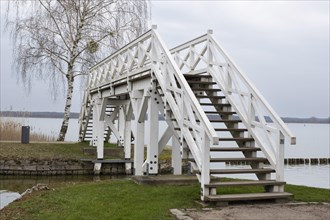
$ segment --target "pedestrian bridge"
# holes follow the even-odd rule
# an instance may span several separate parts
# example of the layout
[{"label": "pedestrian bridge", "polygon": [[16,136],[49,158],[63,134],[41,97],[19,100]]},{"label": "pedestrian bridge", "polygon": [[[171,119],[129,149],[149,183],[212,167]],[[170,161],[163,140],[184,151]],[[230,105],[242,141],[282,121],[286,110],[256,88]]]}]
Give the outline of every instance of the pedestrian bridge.
[{"label": "pedestrian bridge", "polygon": [[[201,186],[201,201],[223,201],[273,199],[286,198],[292,194],[284,193],[284,146],[285,140],[295,145],[295,137],[255,87],[228,55],[212,35],[212,31],[169,50],[154,26],[153,28],[97,64],[90,69],[80,116],[80,141],[91,140],[91,144],[97,148],[97,161],[103,161],[104,142],[112,134],[124,148],[126,161],[134,160],[133,167],[131,162],[127,162],[126,170],[138,176],[158,174],[158,156],[171,139],[173,175],[180,175],[182,171],[182,160],[189,161],[192,173],[196,174]],[[264,186],[264,193],[222,195],[217,188],[252,185]],[[239,181],[223,182],[221,178],[225,174],[250,174],[257,177],[257,181]],[[159,135],[159,114],[163,115],[167,126],[163,134]],[[246,162],[249,166],[239,167],[229,167],[224,164],[229,162]],[[149,126],[149,139],[145,140],[145,126]],[[95,172],[99,171],[102,163],[95,163]],[[134,148],[132,157],[130,148]]]}]

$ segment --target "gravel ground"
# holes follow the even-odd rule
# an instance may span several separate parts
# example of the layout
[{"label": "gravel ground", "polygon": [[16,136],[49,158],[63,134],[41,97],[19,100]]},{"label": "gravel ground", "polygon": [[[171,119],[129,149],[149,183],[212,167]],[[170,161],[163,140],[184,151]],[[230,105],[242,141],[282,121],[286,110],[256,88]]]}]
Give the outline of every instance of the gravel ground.
[{"label": "gravel ground", "polygon": [[187,218],[188,216],[195,220],[260,220],[316,220],[330,220],[330,204],[270,204],[266,205],[245,205],[229,206],[220,208],[201,210],[182,210]]}]

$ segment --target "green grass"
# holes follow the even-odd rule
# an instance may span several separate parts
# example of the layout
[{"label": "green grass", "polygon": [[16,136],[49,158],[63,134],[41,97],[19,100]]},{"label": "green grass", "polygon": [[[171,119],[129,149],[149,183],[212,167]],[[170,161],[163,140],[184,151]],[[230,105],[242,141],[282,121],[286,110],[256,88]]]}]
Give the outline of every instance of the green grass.
[{"label": "green grass", "polygon": [[36,194],[31,198],[13,203],[0,214],[0,219],[9,219],[14,216],[18,219],[113,219],[172,219],[169,209],[173,208],[198,207],[194,201],[199,199],[198,193],[199,187],[197,184],[189,186],[157,186],[139,185],[127,180],[113,180],[94,183],[71,185],[58,188],[54,191],[47,191]]},{"label": "green grass", "polygon": [[330,189],[324,189],[312,187],[308,187],[304,186],[287,184],[285,187],[285,191],[288,192],[293,193],[294,195],[294,199],[295,201],[304,202],[325,202],[330,203]]},{"label": "green grass", "polygon": [[[38,159],[42,160],[51,159],[60,159],[64,160],[69,159],[93,158],[96,156],[87,156],[83,154],[83,148],[89,146],[88,142],[76,143],[35,143],[25,144],[10,142],[0,142],[0,159]],[[106,148],[114,147],[116,145],[107,143],[105,145]]]},{"label": "green grass", "polygon": [[[51,186],[56,188],[54,191],[49,191],[37,192],[29,198],[24,199],[13,203],[0,212],[0,219],[4,220],[7,219],[129,219],[173,219],[168,209],[175,208],[197,208],[201,207],[195,201],[199,201],[199,185],[195,184],[187,186],[160,186],[138,185],[128,180],[110,180],[90,183],[66,184]],[[330,202],[330,190],[310,187],[291,185],[286,185],[286,191],[294,194],[294,201],[315,202]],[[262,191],[261,187],[238,187],[233,192],[233,188],[222,190],[222,193],[238,193],[257,192]]]}]

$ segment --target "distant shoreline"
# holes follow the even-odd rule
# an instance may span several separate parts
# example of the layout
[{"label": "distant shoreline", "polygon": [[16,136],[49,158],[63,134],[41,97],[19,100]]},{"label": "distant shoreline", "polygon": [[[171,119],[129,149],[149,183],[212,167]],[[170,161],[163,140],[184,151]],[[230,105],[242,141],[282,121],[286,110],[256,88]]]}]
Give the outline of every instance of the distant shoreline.
[{"label": "distant shoreline", "polygon": [[[21,117],[30,118],[55,118],[53,119],[59,118],[63,118],[64,114],[63,112],[32,112],[12,111],[0,111],[0,117],[16,117],[23,118]],[[330,117],[326,118],[320,118],[314,117],[306,118],[286,117],[281,117],[284,122],[287,123],[295,123],[316,124],[330,124]],[[79,118],[79,113],[74,112],[70,114],[70,118],[77,119]],[[208,115],[209,118],[217,118],[217,116],[212,115]],[[164,119],[161,114],[160,116],[159,114],[159,120],[164,120]],[[267,117],[265,118],[267,122],[273,122]]]}]

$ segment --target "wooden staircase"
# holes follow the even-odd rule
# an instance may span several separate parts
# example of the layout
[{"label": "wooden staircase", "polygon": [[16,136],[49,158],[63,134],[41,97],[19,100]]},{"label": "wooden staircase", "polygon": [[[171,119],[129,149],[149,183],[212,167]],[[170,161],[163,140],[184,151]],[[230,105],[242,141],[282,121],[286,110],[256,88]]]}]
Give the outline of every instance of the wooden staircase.
[{"label": "wooden staircase", "polygon": [[[284,141],[289,139],[292,146],[296,141],[295,137],[273,109],[212,36],[212,31],[170,50],[165,45],[155,27],[153,28],[115,53],[106,58],[91,68],[80,115],[80,141],[92,138],[96,145],[99,160],[103,158],[104,141],[96,137],[104,138],[109,136],[108,130],[103,130],[105,124],[111,127],[114,134],[124,147],[125,158],[131,158],[131,128],[135,128],[134,157],[134,167],[136,175],[143,175],[146,169],[148,174],[157,174],[158,156],[171,137],[173,144],[172,164],[176,174],[180,174],[182,159],[190,159],[192,171],[196,173],[201,185],[201,200],[210,201],[227,202],[241,200],[287,199],[291,194],[284,192]],[[151,120],[150,127],[158,125],[158,113],[163,114],[168,127],[159,139],[157,129],[149,129],[146,160],[144,156],[145,142],[144,144],[145,116],[148,109]],[[248,194],[225,194],[220,191],[226,187],[250,187],[252,186],[263,186],[263,192]],[[223,174],[251,174],[258,178],[253,181],[223,181]],[[117,112],[105,112],[110,99]],[[132,113],[134,115],[136,126],[131,126]],[[113,122],[117,119],[121,132],[117,129]],[[101,164],[95,164],[94,170],[100,170]],[[92,121],[93,111],[99,120]],[[227,166],[231,164],[244,164],[239,167]],[[116,115],[119,108],[121,117]],[[130,169],[131,165],[127,164],[126,168]]]},{"label": "wooden staircase", "polygon": [[[221,90],[212,79],[209,75],[184,75],[200,104],[203,108],[219,137],[219,144],[210,147],[210,183],[205,185],[211,193],[205,197],[205,201],[218,202],[227,202],[249,200],[260,200],[283,199],[288,199],[293,194],[279,191],[277,187],[284,187],[285,181],[277,181],[273,179],[271,174],[277,171],[268,167],[269,162],[267,158],[262,154],[262,150],[256,146],[254,138],[249,134],[248,130],[242,123],[237,114],[221,92]],[[217,189],[225,187],[250,187],[252,186],[260,186],[264,187],[264,192],[260,193],[232,194],[217,194]],[[228,174],[253,174],[259,179],[248,181],[234,180],[222,182],[222,176]],[[225,164],[249,164],[243,168],[237,168]],[[223,169],[215,168],[218,167],[222,164]],[[201,171],[195,170],[198,176]]]},{"label": "wooden staircase", "polygon": [[[82,124],[87,124],[86,128],[84,131],[84,133],[81,132],[79,133],[84,135],[83,140],[86,141],[90,141],[93,139],[93,135],[92,131],[93,127],[93,112],[92,108],[90,108],[90,112],[88,116],[89,117],[84,117],[83,120]],[[109,141],[110,140],[111,130],[108,128],[110,127],[106,127],[104,133],[104,139],[105,141]],[[106,109],[105,114],[109,116],[111,115],[114,110],[114,108],[110,106],[107,106]],[[88,110],[90,105],[91,105],[88,101],[87,106]]]}]

